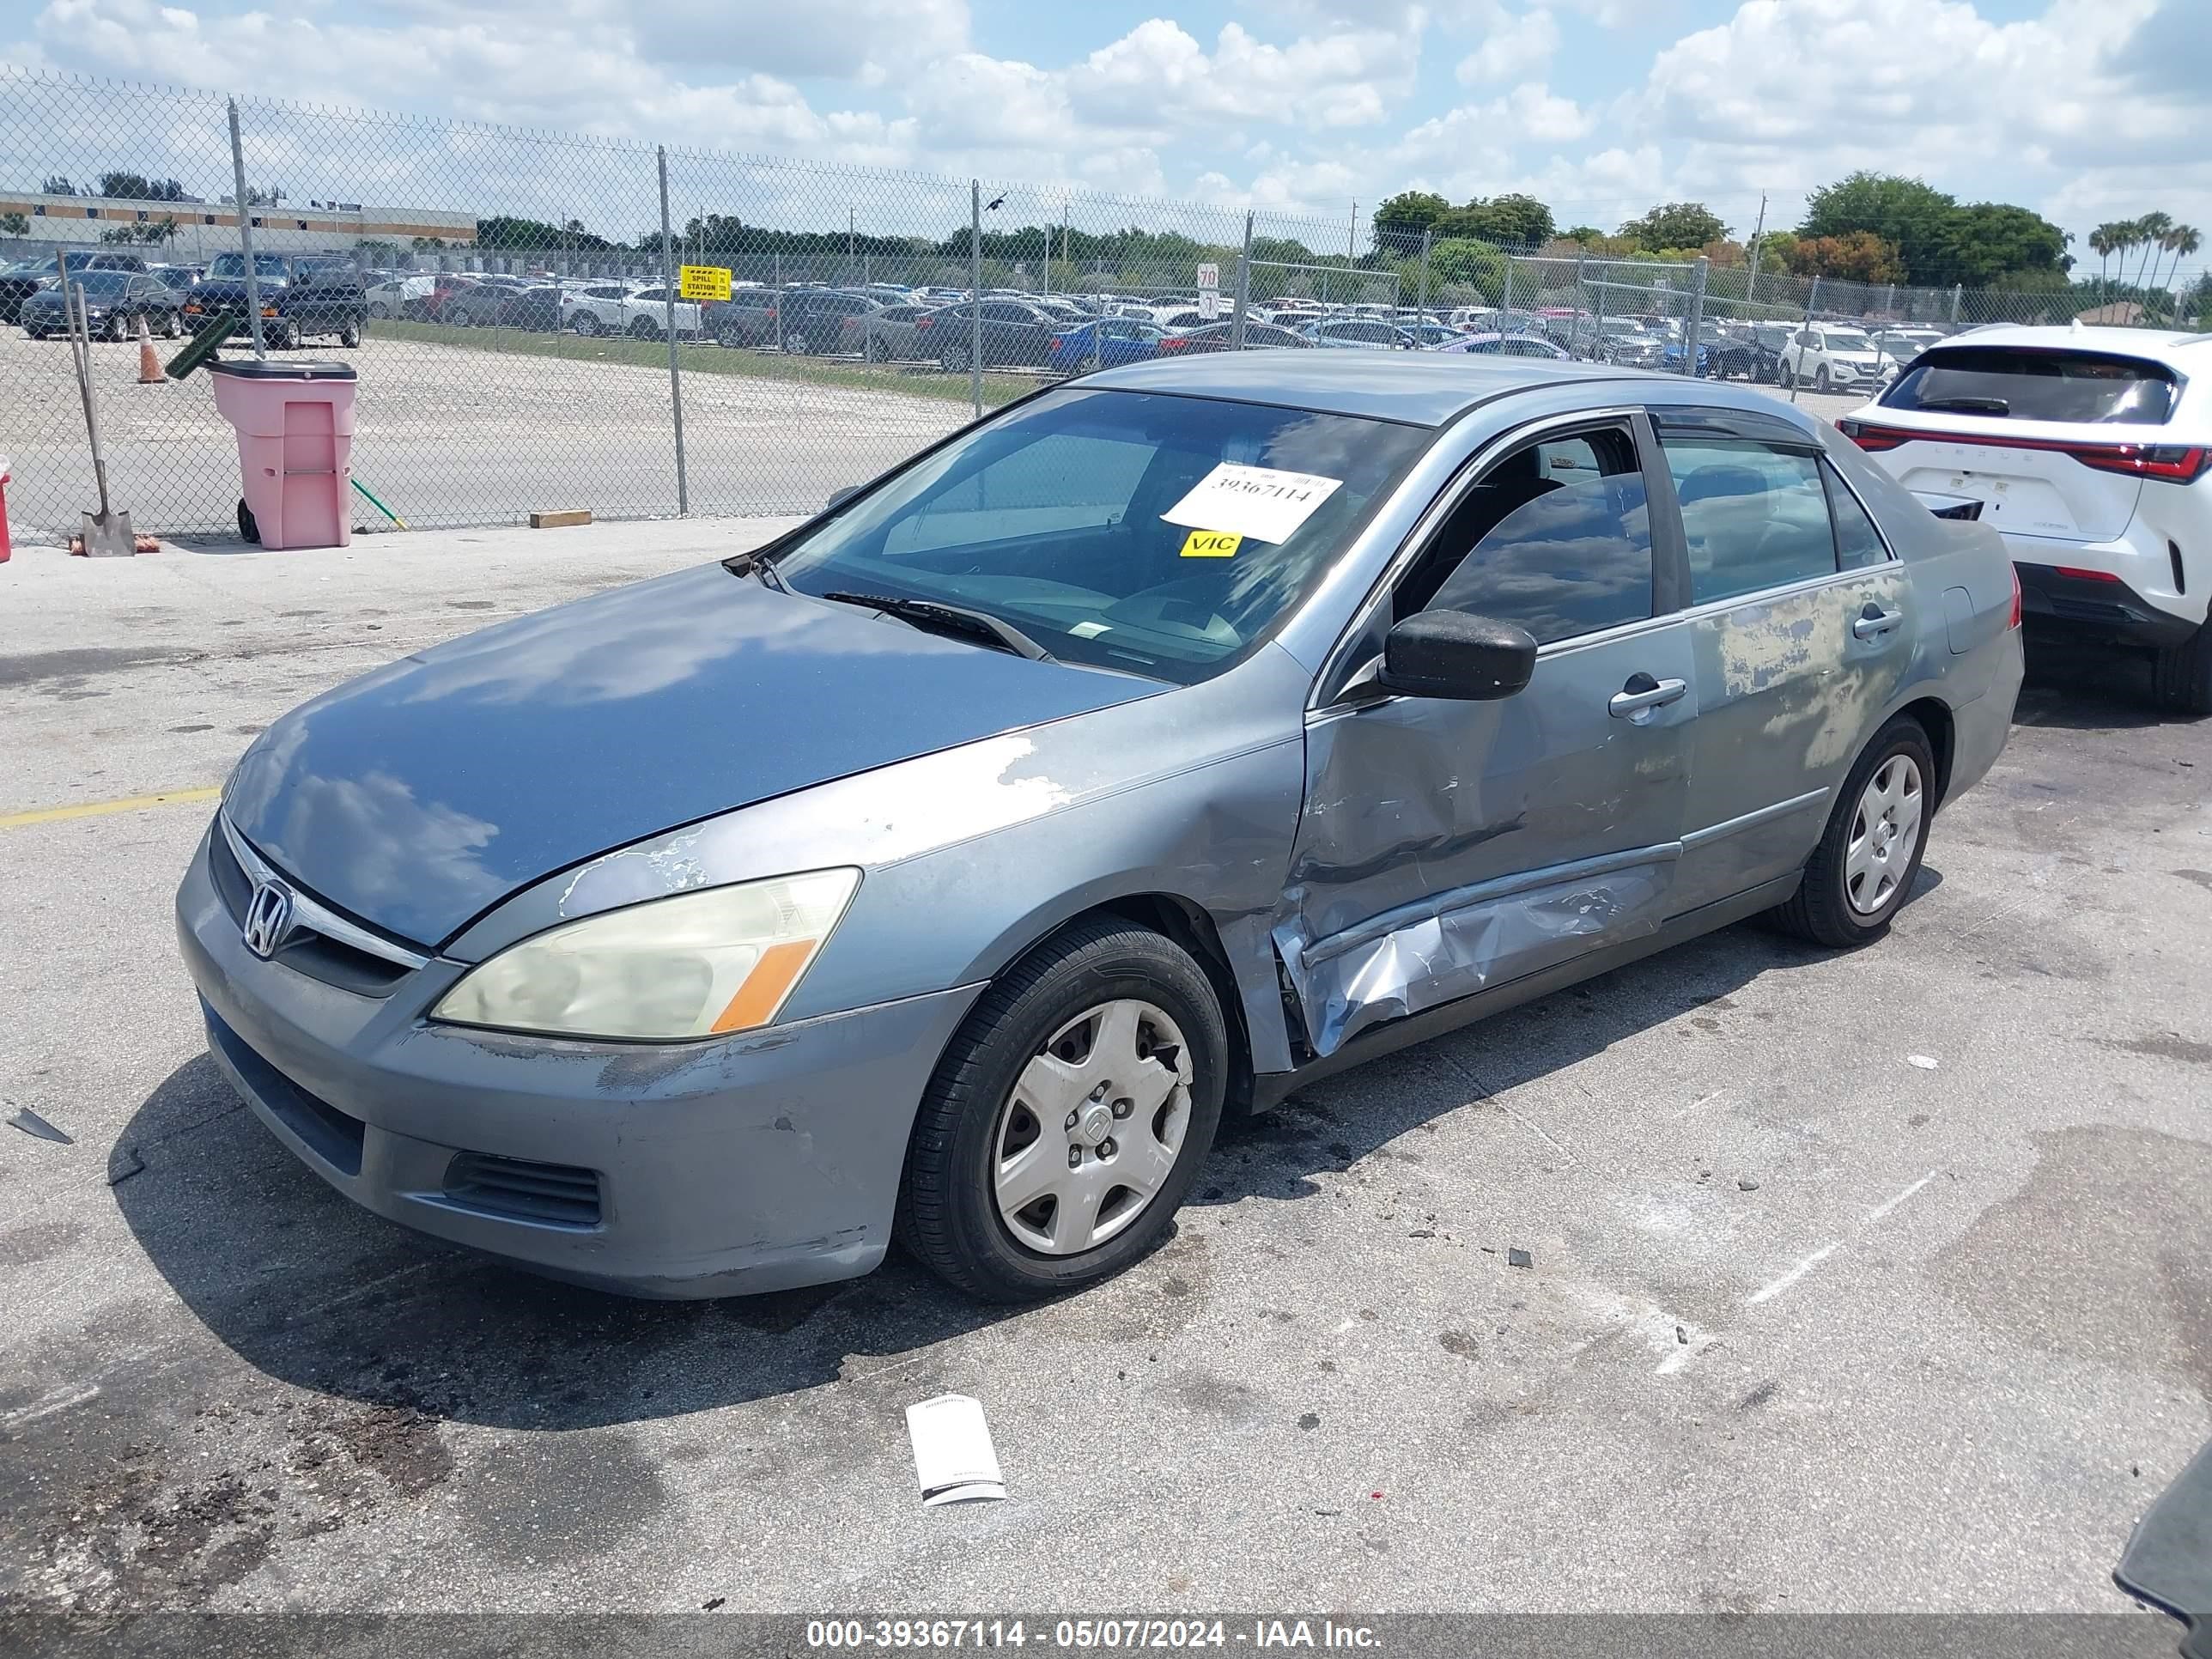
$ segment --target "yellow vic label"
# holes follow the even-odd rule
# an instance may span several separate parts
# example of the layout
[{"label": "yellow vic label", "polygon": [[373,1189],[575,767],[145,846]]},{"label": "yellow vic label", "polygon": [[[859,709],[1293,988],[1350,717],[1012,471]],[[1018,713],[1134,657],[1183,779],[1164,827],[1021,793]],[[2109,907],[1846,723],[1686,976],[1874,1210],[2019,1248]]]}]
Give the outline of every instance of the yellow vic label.
[{"label": "yellow vic label", "polygon": [[1192,530],[1181,548],[1180,556],[1187,558],[1231,557],[1237,552],[1243,538],[1240,534],[1202,530]]}]

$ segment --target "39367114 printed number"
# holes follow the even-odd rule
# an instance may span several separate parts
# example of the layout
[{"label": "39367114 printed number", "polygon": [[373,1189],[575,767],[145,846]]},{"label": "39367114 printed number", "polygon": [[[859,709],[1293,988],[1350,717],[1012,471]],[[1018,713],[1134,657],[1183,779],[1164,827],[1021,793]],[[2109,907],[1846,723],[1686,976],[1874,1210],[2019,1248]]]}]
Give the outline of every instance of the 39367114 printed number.
[{"label": "39367114 printed number", "polygon": [[1023,1648],[1030,1638],[1022,1619],[933,1619],[809,1620],[805,1635],[809,1648],[827,1650]]}]

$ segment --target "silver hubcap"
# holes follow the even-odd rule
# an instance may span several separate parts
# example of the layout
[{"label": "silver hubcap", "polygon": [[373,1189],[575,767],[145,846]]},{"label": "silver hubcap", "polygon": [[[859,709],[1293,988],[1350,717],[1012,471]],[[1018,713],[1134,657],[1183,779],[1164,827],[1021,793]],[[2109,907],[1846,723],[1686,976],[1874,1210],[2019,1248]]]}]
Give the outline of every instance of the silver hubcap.
[{"label": "silver hubcap", "polygon": [[1917,842],[1923,807],[1923,782],[1916,761],[1905,755],[1896,755],[1886,761],[1869,779],[1856,807],[1844,861],[1844,887],[1852,908],[1863,915],[1875,915],[1890,902],[1909,867]]},{"label": "silver hubcap", "polygon": [[1065,1024],[1024,1067],[1000,1115],[992,1139],[994,1192],[1000,1218],[1018,1243],[1042,1254],[1066,1256],[1103,1244],[1131,1225],[1158,1194],[1178,1161],[1191,1116],[1191,1065],[1182,1034],[1165,1012],[1143,1000],[1121,1000],[1093,1008]]}]

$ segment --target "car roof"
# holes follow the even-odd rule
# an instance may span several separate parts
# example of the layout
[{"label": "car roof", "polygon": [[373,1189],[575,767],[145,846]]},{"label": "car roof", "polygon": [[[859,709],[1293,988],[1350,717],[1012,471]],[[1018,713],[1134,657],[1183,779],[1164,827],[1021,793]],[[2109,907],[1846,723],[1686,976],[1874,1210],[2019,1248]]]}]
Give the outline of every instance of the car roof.
[{"label": "car roof", "polygon": [[[1274,404],[1329,413],[1385,419],[1431,426],[1443,425],[1471,407],[1503,395],[1577,382],[1686,387],[1696,384],[1717,392],[1711,383],[1626,368],[1553,360],[1461,354],[1323,352],[1277,349],[1155,360],[1084,376],[1079,385]],[[1789,408],[1754,391],[1741,392],[1729,401],[1763,411]]]},{"label": "car roof", "polygon": [[2063,349],[2090,349],[2172,363],[2178,367],[2203,366],[2202,359],[2210,354],[2191,349],[2212,343],[2212,334],[2155,330],[2112,325],[2034,325],[1999,324],[1980,326],[1947,337],[1942,344],[2001,345]]}]

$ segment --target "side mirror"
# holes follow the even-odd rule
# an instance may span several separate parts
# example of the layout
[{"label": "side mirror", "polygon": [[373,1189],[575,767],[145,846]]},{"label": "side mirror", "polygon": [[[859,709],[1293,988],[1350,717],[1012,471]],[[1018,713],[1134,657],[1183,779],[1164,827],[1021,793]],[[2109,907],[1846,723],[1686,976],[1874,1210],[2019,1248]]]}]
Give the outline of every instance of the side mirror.
[{"label": "side mirror", "polygon": [[860,493],[861,486],[855,485],[841,488],[834,491],[829,497],[823,508],[825,512],[833,509]]},{"label": "side mirror", "polygon": [[1532,635],[1517,624],[1452,611],[1419,612],[1396,623],[1386,635],[1379,684],[1389,691],[1413,696],[1462,701],[1498,700],[1518,693],[1529,683],[1539,648]]}]

